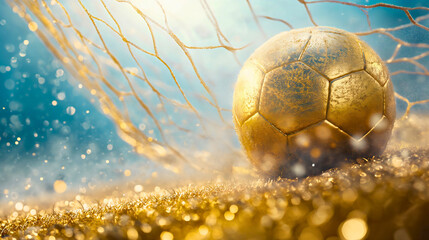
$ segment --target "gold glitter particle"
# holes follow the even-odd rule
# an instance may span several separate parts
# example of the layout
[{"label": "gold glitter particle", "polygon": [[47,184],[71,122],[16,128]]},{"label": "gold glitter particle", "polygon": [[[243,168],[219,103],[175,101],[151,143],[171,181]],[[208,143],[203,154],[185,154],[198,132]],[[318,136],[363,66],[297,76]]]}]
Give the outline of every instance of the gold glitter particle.
[{"label": "gold glitter particle", "polygon": [[142,225],[141,230],[145,233],[150,233],[152,231],[152,227],[150,225],[145,223],[145,224]]},{"label": "gold glitter particle", "polygon": [[201,225],[198,230],[199,232],[202,236],[206,236],[209,232],[209,228],[206,226],[205,225]]},{"label": "gold glitter particle", "polygon": [[[48,239],[51,235],[58,239],[102,239],[112,234],[120,234],[121,238],[136,239],[258,239],[262,238],[277,239],[331,239],[342,240],[378,238],[377,232],[390,233],[386,238],[405,239],[419,239],[416,234],[427,228],[424,215],[414,213],[424,212],[428,197],[427,192],[429,165],[426,158],[428,151],[410,151],[408,159],[402,158],[402,168],[396,168],[390,158],[372,160],[361,166],[352,165],[326,172],[322,175],[292,181],[284,179],[265,181],[260,179],[239,181],[217,181],[173,188],[162,185],[154,188],[147,186],[148,192],[135,194],[142,189],[135,183],[128,193],[116,191],[118,195],[109,195],[102,199],[93,198],[85,194],[90,189],[82,188],[81,193],[68,201],[60,201],[56,203],[54,213],[49,207],[45,209],[11,199],[15,193],[8,191],[9,201],[6,206],[13,212],[0,221],[0,233],[4,229],[3,236],[18,239],[25,239],[28,233],[36,239]],[[401,219],[405,222],[413,222],[412,226],[398,224],[390,219]],[[398,207],[402,209],[414,209],[412,214],[405,214],[396,211]],[[380,178],[374,178],[381,168],[384,172]],[[362,190],[367,185],[371,185],[372,192]],[[82,178],[82,183],[90,182],[89,179]],[[386,204],[386,201],[395,202],[399,204]],[[420,167],[418,171],[414,171],[415,165]],[[379,216],[389,216],[388,220]],[[408,183],[412,178],[415,183]],[[371,221],[376,218],[381,220]],[[392,153],[392,157],[398,153]]]},{"label": "gold glitter particle", "polygon": [[235,214],[229,211],[228,211],[224,213],[224,217],[227,221],[231,221],[235,218]]},{"label": "gold glitter particle", "polygon": [[55,192],[59,193],[63,193],[65,192],[67,188],[67,184],[62,180],[56,180],[53,185],[54,189]]},{"label": "gold glitter particle", "polygon": [[340,227],[340,234],[347,240],[357,240],[362,239],[366,236],[368,228],[366,223],[363,219],[359,218],[353,218],[346,220]]},{"label": "gold glitter particle", "polygon": [[161,240],[173,240],[174,238],[173,234],[172,233],[167,231],[163,231],[160,235]]},{"label": "gold glitter particle", "polygon": [[38,27],[38,24],[37,23],[32,21],[32,23],[31,21],[28,25],[29,30],[35,32],[33,31],[37,31]]},{"label": "gold glitter particle", "polygon": [[15,205],[15,209],[18,211],[21,211],[23,208],[23,203],[19,202],[18,201]]},{"label": "gold glitter particle", "polygon": [[131,228],[127,230],[127,235],[130,240],[134,240],[138,239],[139,235],[137,230],[133,228]]},{"label": "gold glitter particle", "polygon": [[311,157],[314,159],[316,159],[320,157],[321,155],[321,150],[318,148],[312,148],[310,152]]},{"label": "gold glitter particle", "polygon": [[134,187],[134,191],[137,193],[139,193],[143,191],[143,186],[141,185],[135,185]]},{"label": "gold glitter particle", "polygon": [[31,215],[34,216],[38,213],[37,212],[35,209],[31,209],[30,212]]},{"label": "gold glitter particle", "polygon": [[229,209],[230,212],[234,214],[238,212],[238,206],[236,205],[231,205]]},{"label": "gold glitter particle", "polygon": [[132,175],[130,174],[132,174],[130,170],[128,170],[128,169],[124,171],[124,175],[127,177]]}]

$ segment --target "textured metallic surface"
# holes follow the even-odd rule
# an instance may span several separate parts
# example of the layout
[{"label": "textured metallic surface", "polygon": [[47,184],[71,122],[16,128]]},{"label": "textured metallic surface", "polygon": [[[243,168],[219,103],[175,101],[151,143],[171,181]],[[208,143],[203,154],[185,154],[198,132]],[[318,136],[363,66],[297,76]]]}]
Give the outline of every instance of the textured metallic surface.
[{"label": "textured metallic surface", "polygon": [[332,82],[331,85],[331,92],[328,109],[327,119],[334,124],[350,135],[356,138],[359,138],[365,135],[383,115],[383,89],[376,80],[364,71],[359,71],[343,77]]},{"label": "textured metallic surface", "polygon": [[277,175],[280,164],[286,160],[287,152],[287,136],[283,133],[274,127],[258,113],[247,120],[242,126],[239,132],[240,141],[241,141],[253,164],[262,172],[269,175]]},{"label": "textured metallic surface", "polygon": [[235,88],[234,97],[234,101],[233,110],[241,126],[244,122],[244,121],[257,112],[260,90],[261,85],[264,77],[264,73],[253,63],[251,61],[247,61],[244,65],[240,72]]},{"label": "textured metallic surface", "polygon": [[288,65],[282,66],[275,69],[266,74],[261,93],[260,100],[259,111],[267,120],[287,134],[297,131],[325,119],[329,88],[329,81],[313,70],[302,63],[295,62]]},{"label": "textured metallic surface", "polygon": [[359,43],[364,53],[365,63],[365,70],[372,76],[383,86],[387,82],[389,78],[388,71],[387,67],[383,63],[381,59],[375,51],[364,42],[363,41],[359,41]]},{"label": "textured metallic surface", "polygon": [[308,42],[311,34],[308,28],[303,29],[293,30],[292,31],[280,33],[267,41],[257,49],[255,51],[250,58],[253,60],[258,62],[264,69],[267,72],[275,68],[288,63],[299,60],[300,55],[303,49]]},{"label": "textured metallic surface", "polygon": [[251,162],[264,174],[273,176],[296,177],[317,174],[324,170],[341,165],[346,158],[351,159],[378,155],[383,152],[390,137],[394,122],[396,110],[393,88],[387,68],[377,54],[365,43],[352,34],[341,30],[328,27],[312,27],[278,34],[256,50],[245,64],[239,75],[234,95],[233,110],[234,120],[239,138]]},{"label": "textured metallic surface", "polygon": [[395,94],[392,82],[390,81],[392,80],[388,80],[384,87],[384,113],[387,118],[391,123],[393,125],[394,120],[395,122],[396,113],[396,109],[395,98],[394,94]]},{"label": "textured metallic surface", "polygon": [[322,74],[330,79],[333,79],[351,72],[364,69],[364,64],[363,55],[356,36],[341,30],[323,27],[316,31],[313,30],[310,41],[307,46],[302,55],[301,61],[315,69]]}]

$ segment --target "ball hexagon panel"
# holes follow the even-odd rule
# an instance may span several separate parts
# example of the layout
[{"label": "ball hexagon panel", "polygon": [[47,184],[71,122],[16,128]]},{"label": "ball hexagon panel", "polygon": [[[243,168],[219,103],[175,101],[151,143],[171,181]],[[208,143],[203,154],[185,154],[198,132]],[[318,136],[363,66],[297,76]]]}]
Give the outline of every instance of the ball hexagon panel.
[{"label": "ball hexagon panel", "polygon": [[274,69],[266,74],[262,88],[260,98],[259,111],[268,121],[287,134],[294,132],[325,119],[329,88],[329,81],[313,70],[301,62],[296,62],[291,64]]},{"label": "ball hexagon panel", "polygon": [[264,76],[264,72],[258,68],[256,64],[251,61],[246,61],[244,65],[239,74],[237,82],[235,88],[233,99],[233,110],[237,118],[239,124],[243,124],[245,120],[257,112],[258,106],[258,102],[260,94],[260,90]]},{"label": "ball hexagon panel", "polygon": [[384,105],[384,114],[387,118],[392,124],[392,126],[394,122],[396,117],[396,105],[395,101],[394,88],[392,83],[391,80],[388,80],[384,86],[384,94],[385,98]]},{"label": "ball hexagon panel", "polygon": [[[360,47],[357,43],[357,38],[353,35],[345,32],[330,30],[332,31],[320,31],[318,27],[316,31],[312,32],[312,36],[307,46],[304,51],[300,60],[315,69],[322,74],[330,79],[333,79],[349,73],[355,71],[364,69],[364,63],[362,51]],[[331,28],[322,28],[326,30]]]},{"label": "ball hexagon panel", "polygon": [[305,29],[300,30],[293,30],[290,32],[284,32],[277,35],[272,38],[265,43],[257,49],[255,51],[250,58],[254,59],[260,63],[267,72],[279,66],[298,60],[304,48],[310,37],[310,31]]},{"label": "ball hexagon panel", "polygon": [[241,142],[252,162],[258,169],[267,174],[277,174],[274,172],[279,170],[278,168],[287,156],[287,136],[273,126],[258,113],[257,113],[244,122],[239,133]]},{"label": "ball hexagon panel", "polygon": [[382,60],[378,55],[369,45],[364,42],[360,40],[359,39],[359,43],[362,49],[364,55],[365,61],[365,70],[372,76],[383,86],[388,80],[389,76],[387,67],[385,65]]},{"label": "ball hexagon panel", "polygon": [[363,136],[374,127],[377,122],[382,118],[384,111],[384,91],[377,81],[364,71],[359,71],[345,76],[336,80],[331,83],[330,96],[328,107],[327,119],[351,136],[358,139]]},{"label": "ball hexagon panel", "polygon": [[[318,168],[326,169],[337,165],[334,161],[340,159],[344,153],[344,143],[350,142],[351,137],[326,120],[296,133],[288,136],[288,146],[290,151],[294,156],[295,158],[304,159],[313,163],[315,163]],[[319,159],[324,160],[319,163]]]}]

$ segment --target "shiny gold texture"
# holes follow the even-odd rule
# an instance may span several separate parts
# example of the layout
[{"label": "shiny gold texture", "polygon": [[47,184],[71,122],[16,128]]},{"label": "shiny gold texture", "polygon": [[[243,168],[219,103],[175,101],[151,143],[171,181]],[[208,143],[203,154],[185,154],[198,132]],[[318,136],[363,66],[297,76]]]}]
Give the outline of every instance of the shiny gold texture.
[{"label": "shiny gold texture", "polygon": [[329,81],[313,70],[304,64],[299,62],[295,62],[288,65],[282,66],[275,69],[266,74],[261,93],[259,111],[267,120],[287,134],[297,131],[325,119],[326,109],[326,104],[328,99],[329,85]]},{"label": "shiny gold texture", "polygon": [[261,85],[264,77],[264,73],[251,61],[247,61],[244,65],[239,74],[234,93],[233,99],[234,103],[233,110],[240,124],[243,124],[246,119],[257,112],[260,90]]},{"label": "shiny gold texture", "polygon": [[330,79],[333,79],[353,71],[362,70],[364,69],[364,63],[362,51],[358,43],[358,38],[354,35],[341,30],[323,27],[321,28],[313,28],[311,38],[302,55],[301,61],[315,69],[322,74]]},{"label": "shiny gold texture", "polygon": [[252,163],[262,172],[269,175],[278,175],[279,165],[287,160],[287,136],[268,122],[258,113],[257,113],[251,117],[243,124],[238,132],[241,141]]},{"label": "shiny gold texture", "polygon": [[365,65],[365,71],[366,71],[372,76],[383,86],[388,81],[389,77],[387,68],[381,59],[375,51],[364,42],[363,41],[359,41],[359,43],[364,53]]},{"label": "shiny gold texture", "polygon": [[345,159],[354,159],[382,154],[390,137],[394,122],[396,108],[393,87],[388,71],[381,59],[369,46],[354,35],[345,31],[328,27],[312,27],[278,34],[260,47],[252,54],[240,73],[234,94],[233,111],[236,129],[242,144],[250,160],[261,173],[270,176],[297,177],[318,174],[322,171],[343,164]]},{"label": "shiny gold texture", "polygon": [[332,82],[331,85],[331,92],[328,109],[327,119],[334,124],[353,137],[359,138],[365,135],[383,115],[383,89],[374,78],[364,71],[359,71],[343,77]]},{"label": "shiny gold texture", "polygon": [[255,59],[264,69],[267,72],[275,68],[288,63],[299,60],[300,55],[305,46],[308,42],[311,34],[310,29],[304,28],[306,29],[293,30],[289,32],[284,32],[277,35],[273,37],[266,42],[257,49],[255,51],[251,56],[250,59]]},{"label": "shiny gold texture", "polygon": [[384,86],[384,113],[392,126],[394,122],[395,121],[396,113],[395,94],[393,85],[390,79]]}]

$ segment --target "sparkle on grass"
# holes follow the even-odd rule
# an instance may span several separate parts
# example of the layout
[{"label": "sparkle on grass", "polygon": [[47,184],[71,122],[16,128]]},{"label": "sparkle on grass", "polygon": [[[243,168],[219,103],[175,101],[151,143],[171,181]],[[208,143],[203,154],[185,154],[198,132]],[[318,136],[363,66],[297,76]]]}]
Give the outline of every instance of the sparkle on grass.
[{"label": "sparkle on grass", "polygon": [[173,234],[172,233],[167,231],[163,231],[160,235],[161,240],[173,240],[174,238]]},{"label": "sparkle on grass", "polygon": [[230,206],[229,211],[234,214],[238,212],[238,206],[234,204]]},{"label": "sparkle on grass", "polygon": [[[402,217],[408,222],[417,222],[414,227],[421,229],[426,226],[423,222],[424,217],[417,214],[404,214],[393,211],[399,206],[392,204],[385,205],[385,199],[390,199],[401,204],[400,208],[423,210],[425,205],[416,205],[410,201],[427,203],[428,196],[427,185],[429,164],[424,156],[429,156],[428,152],[408,152],[409,158],[401,158],[401,168],[397,168],[390,158],[385,161],[374,161],[362,166],[349,166],[297,181],[284,180],[274,181],[265,181],[261,180],[225,183],[217,182],[168,190],[156,187],[153,192],[140,193],[144,186],[134,185],[132,191],[124,194],[116,190],[116,194],[106,196],[103,200],[91,203],[92,199],[84,195],[77,195],[73,201],[56,204],[69,207],[52,212],[48,210],[37,210],[37,217],[32,217],[32,207],[22,203],[10,202],[9,206],[13,212],[8,218],[0,222],[0,226],[6,226],[5,235],[20,239],[24,232],[47,240],[51,234],[58,238],[71,238],[84,239],[93,237],[120,236],[131,239],[247,239],[257,236],[271,236],[276,239],[324,239],[330,237],[347,240],[371,238],[381,232],[394,233],[394,239],[413,239],[413,231],[390,221],[366,221],[366,219],[373,219],[381,213],[390,213],[394,219]],[[382,179],[374,177],[382,168],[385,172]],[[24,220],[28,226],[37,226],[34,231],[31,227],[23,228]],[[416,183],[409,183],[411,177],[416,179]],[[404,197],[403,191],[410,192]],[[236,233],[242,234],[241,238],[237,237]],[[82,183],[86,183],[87,179],[82,179]],[[398,182],[403,188],[398,189]]]},{"label": "sparkle on grass", "polygon": [[206,236],[209,232],[209,228],[206,226],[205,225],[201,225],[198,230],[199,232],[202,236]]},{"label": "sparkle on grass", "polygon": [[141,185],[135,185],[134,187],[134,191],[137,193],[139,193],[143,191],[143,186]]},{"label": "sparkle on grass", "polygon": [[130,240],[134,240],[138,239],[139,235],[137,230],[135,228],[131,228],[127,230],[127,235]]},{"label": "sparkle on grass", "polygon": [[24,203],[18,202],[15,204],[15,208],[17,211],[21,211],[22,210],[24,205],[22,204]]},{"label": "sparkle on grass", "polygon": [[235,214],[229,211],[226,211],[224,214],[224,218],[228,221],[232,221],[235,217]]},{"label": "sparkle on grass", "polygon": [[363,239],[365,236],[367,232],[367,225],[365,221],[363,219],[359,218],[353,218],[346,220],[340,227],[340,234],[345,238],[343,239],[350,240]]}]

